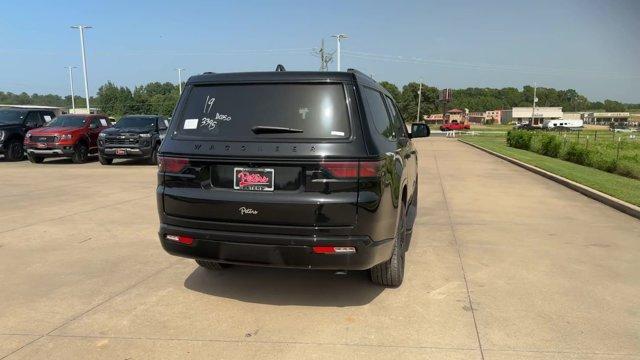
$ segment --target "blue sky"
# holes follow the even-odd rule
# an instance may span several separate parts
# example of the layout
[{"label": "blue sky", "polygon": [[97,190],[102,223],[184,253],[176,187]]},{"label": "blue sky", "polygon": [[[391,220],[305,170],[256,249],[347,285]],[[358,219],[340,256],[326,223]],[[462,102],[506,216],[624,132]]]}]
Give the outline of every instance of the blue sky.
[{"label": "blue sky", "polygon": [[273,70],[279,62],[291,70],[316,70],[320,62],[310,54],[324,36],[328,48],[333,51],[336,43],[329,35],[341,32],[350,36],[343,43],[342,67],[356,67],[380,80],[387,80],[399,85],[422,78],[425,83],[439,87],[519,87],[536,82],[542,86],[574,89],[594,100],[610,99],[640,103],[640,0],[585,1],[523,1],[511,0],[489,1],[239,1],[25,1],[3,0],[0,13],[0,91],[68,94],[66,65],[76,65],[75,84],[78,93],[82,83],[78,32],[68,27],[78,23],[93,25],[86,35],[90,93],[94,94],[99,86],[109,80],[128,87],[152,81],[177,81],[176,67],[186,68],[187,75],[210,71],[218,72]]}]

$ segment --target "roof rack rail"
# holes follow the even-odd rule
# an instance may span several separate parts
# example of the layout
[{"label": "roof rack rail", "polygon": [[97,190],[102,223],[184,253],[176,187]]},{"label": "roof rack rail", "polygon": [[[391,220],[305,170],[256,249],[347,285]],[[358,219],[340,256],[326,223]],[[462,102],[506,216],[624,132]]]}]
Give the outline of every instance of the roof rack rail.
[{"label": "roof rack rail", "polygon": [[364,76],[369,77],[369,76],[356,69],[352,68],[348,68],[347,71],[348,72],[349,72],[357,74]]},{"label": "roof rack rail", "polygon": [[208,72],[203,72],[203,75],[206,75],[215,74],[215,72],[206,71]]},{"label": "roof rack rail", "polygon": [[282,64],[278,64],[276,67],[275,71],[279,72],[283,72],[287,70],[285,68]]}]

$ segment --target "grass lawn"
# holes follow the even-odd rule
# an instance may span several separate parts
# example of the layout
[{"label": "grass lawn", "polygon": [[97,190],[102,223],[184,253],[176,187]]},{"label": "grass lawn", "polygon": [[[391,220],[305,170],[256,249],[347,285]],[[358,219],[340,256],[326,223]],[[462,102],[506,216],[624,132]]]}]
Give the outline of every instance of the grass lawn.
[{"label": "grass lawn", "polygon": [[529,151],[508,147],[503,136],[463,136],[464,140],[545,170],[607,194],[614,197],[635,205],[640,206],[640,180],[636,180],[558,159],[545,156]]}]

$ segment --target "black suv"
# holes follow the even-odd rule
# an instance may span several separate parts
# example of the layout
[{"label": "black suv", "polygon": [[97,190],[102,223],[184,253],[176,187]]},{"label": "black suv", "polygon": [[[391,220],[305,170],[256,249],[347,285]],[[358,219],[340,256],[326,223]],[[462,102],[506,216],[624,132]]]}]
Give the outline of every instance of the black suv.
[{"label": "black suv", "polygon": [[128,115],[123,117],[112,127],[101,132],[98,139],[99,157],[100,163],[104,165],[108,165],[112,164],[114,158],[132,158],[145,159],[151,164],[157,164],[157,152],[160,145],[165,136],[168,122],[166,118],[160,116],[144,115]]},{"label": "black suv", "polygon": [[24,159],[24,150],[23,143],[25,135],[29,130],[40,127],[55,118],[55,114],[51,111],[47,110],[15,108],[0,108],[0,154],[4,154],[5,160],[12,161],[16,161]]},{"label": "black suv", "polygon": [[[172,254],[196,259],[197,264],[216,271],[230,264],[338,270],[370,270],[372,281],[383,285],[399,286],[403,278],[405,253],[416,212],[418,195],[417,154],[403,120],[390,94],[372,79],[356,70],[345,72],[272,72],[216,74],[208,73],[190,78],[175,110],[168,134],[160,147],[157,198],[160,221],[159,237],[164,249]],[[413,124],[415,138],[429,135],[425,124]]]}]

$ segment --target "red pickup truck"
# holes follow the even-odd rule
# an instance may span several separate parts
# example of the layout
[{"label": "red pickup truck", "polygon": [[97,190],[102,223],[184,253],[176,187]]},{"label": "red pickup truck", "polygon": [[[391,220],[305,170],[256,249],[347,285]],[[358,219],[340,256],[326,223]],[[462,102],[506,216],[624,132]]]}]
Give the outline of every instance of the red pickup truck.
[{"label": "red pickup truck", "polygon": [[470,129],[470,125],[468,124],[459,123],[457,120],[454,120],[449,123],[441,125],[440,128],[441,131],[449,131],[458,130],[456,131]]},{"label": "red pickup truck", "polygon": [[64,157],[71,158],[74,163],[82,163],[86,162],[90,154],[97,154],[98,150],[97,145],[97,141],[99,132],[111,126],[106,115],[61,115],[43,127],[31,130],[25,135],[24,144],[29,160],[34,163],[42,163],[46,157]]}]

